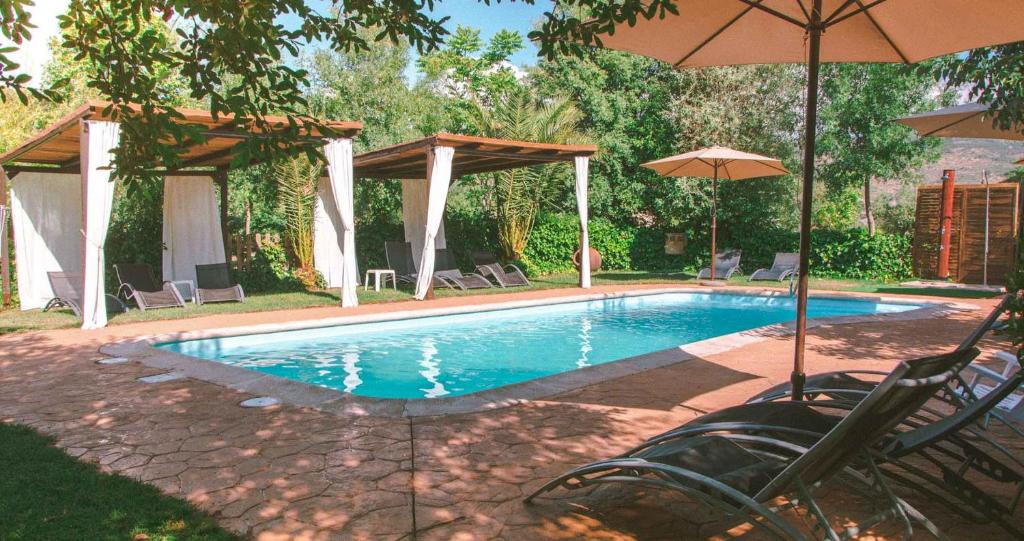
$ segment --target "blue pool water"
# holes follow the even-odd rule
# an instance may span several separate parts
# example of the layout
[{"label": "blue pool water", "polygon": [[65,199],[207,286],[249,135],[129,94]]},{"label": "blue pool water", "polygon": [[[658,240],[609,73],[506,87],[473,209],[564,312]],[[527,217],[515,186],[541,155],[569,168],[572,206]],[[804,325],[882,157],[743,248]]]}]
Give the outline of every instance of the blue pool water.
[{"label": "blue pool water", "polygon": [[[365,396],[383,398],[426,398],[463,395],[673,347],[721,335],[795,319],[795,301],[791,298],[711,294],[669,293],[442,316],[160,344],[159,348]],[[897,312],[918,308],[912,305],[878,303],[856,300],[811,298],[808,311],[810,318]]]}]

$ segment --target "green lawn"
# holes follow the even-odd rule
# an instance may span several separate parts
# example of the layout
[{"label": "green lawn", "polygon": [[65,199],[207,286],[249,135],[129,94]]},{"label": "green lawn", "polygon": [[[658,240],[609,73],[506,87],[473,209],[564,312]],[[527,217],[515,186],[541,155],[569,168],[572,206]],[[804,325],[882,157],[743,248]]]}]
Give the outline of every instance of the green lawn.
[{"label": "green lawn", "polygon": [[[144,312],[134,309],[126,313],[112,315],[109,321],[112,325],[145,321],[177,319],[216,314],[250,312],[334,305],[339,302],[336,291],[251,294],[243,304],[235,303],[210,304],[202,306],[191,305],[183,309],[161,309]],[[937,288],[905,288],[896,284],[858,280],[844,280],[811,278],[810,289],[849,291],[890,295],[897,294],[911,294],[941,296],[957,298],[979,298],[992,297],[991,293]],[[39,310],[26,311],[9,310],[0,312],[0,334],[75,327],[79,321],[68,310],[57,310],[44,313]],[[648,283],[693,284],[698,282],[692,275],[684,273],[655,273],[635,271],[613,271],[595,273],[594,284],[619,284],[623,285]],[[384,289],[380,292],[364,291],[361,286],[358,291],[360,303],[373,303],[406,300],[412,299],[412,287],[403,284],[398,290]],[[571,287],[577,283],[576,274],[557,274],[533,279],[534,289]],[[504,293],[510,290],[494,288],[484,290],[458,291],[440,289],[436,291],[438,297]],[[752,284],[744,277],[734,277],[727,283],[739,286],[750,285],[788,290],[788,282],[757,282]]]},{"label": "green lawn", "polygon": [[0,525],[0,540],[163,540],[167,541],[202,540],[235,540],[239,538],[218,527],[212,519],[186,502],[163,494],[155,488],[123,477],[101,473],[92,465],[79,462],[53,446],[51,441],[28,428],[0,423]]}]

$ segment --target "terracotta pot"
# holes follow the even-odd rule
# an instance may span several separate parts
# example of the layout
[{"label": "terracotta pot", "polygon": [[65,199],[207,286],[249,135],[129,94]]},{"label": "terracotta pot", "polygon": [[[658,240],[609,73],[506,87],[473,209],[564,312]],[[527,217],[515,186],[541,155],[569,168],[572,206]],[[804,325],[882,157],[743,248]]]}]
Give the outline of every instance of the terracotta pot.
[{"label": "terracotta pot", "polygon": [[[601,254],[595,249],[591,247],[589,250],[590,254],[590,268],[591,272],[596,272],[601,268],[602,260]],[[578,271],[580,268],[580,250],[578,250],[572,255],[572,260],[575,267]]]}]

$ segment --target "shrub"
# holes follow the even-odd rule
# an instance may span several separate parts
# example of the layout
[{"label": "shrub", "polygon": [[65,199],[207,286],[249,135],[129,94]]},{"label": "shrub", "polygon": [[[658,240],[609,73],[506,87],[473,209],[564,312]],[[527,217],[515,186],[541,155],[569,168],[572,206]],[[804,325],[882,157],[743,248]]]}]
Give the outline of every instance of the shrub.
[{"label": "shrub", "polygon": [[[296,277],[288,265],[287,256],[283,247],[277,244],[264,243],[254,256],[251,267],[237,273],[237,279],[246,292],[268,292],[301,291],[306,289],[302,280]],[[323,282],[322,276],[318,281]]]}]

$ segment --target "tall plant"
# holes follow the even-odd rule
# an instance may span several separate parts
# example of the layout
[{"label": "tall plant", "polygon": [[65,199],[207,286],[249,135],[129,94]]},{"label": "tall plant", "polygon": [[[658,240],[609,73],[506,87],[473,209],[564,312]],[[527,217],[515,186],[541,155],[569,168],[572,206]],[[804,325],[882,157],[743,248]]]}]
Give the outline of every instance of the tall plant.
[{"label": "tall plant", "polygon": [[[579,130],[582,115],[569,99],[562,97],[544,99],[529,87],[518,86],[495,99],[489,108],[478,104],[474,105],[473,114],[476,127],[481,134],[488,137],[546,143],[560,143],[579,142],[583,137]],[[494,208],[498,224],[498,237],[505,258],[518,259],[525,248],[541,205],[555,197],[562,185],[557,165],[544,165],[500,171],[489,175],[492,184]]]},{"label": "tall plant", "polygon": [[285,220],[284,228],[287,248],[289,256],[299,268],[298,275],[306,285],[311,286],[316,283],[316,274],[313,268],[313,250],[314,206],[318,179],[321,177],[322,165],[317,161],[312,161],[303,154],[292,158],[275,162],[274,171],[278,187],[278,203]]}]

